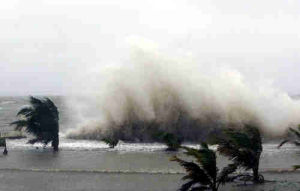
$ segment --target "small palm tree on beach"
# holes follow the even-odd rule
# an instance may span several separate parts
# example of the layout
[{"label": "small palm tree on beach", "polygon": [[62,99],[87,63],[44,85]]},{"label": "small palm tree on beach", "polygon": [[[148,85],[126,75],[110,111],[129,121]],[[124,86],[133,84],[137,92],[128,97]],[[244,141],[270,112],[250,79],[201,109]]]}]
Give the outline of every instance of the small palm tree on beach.
[{"label": "small palm tree on beach", "polygon": [[[300,126],[299,124],[297,129],[291,128],[288,129],[289,133],[293,135],[293,138],[289,138],[282,141],[278,146],[278,148],[282,148],[280,147],[289,142],[293,143],[297,146],[300,146]],[[294,165],[293,167],[296,171],[296,169],[300,169],[300,165]]]},{"label": "small palm tree on beach", "polygon": [[167,146],[166,151],[179,151],[177,150],[181,147],[182,141],[182,139],[172,133],[164,132],[162,131],[160,132],[156,134],[155,133],[155,137],[165,144]]},{"label": "small palm tree on beach", "polygon": [[20,110],[17,114],[20,118],[20,119],[11,123],[11,125],[15,125],[15,130],[21,130],[24,128],[29,133],[36,137],[28,141],[28,143],[33,144],[39,142],[43,143],[46,146],[51,141],[54,151],[58,151],[59,139],[58,132],[59,134],[59,113],[57,108],[53,102],[49,98],[41,99],[36,98],[31,96],[30,99],[30,106],[25,107]]},{"label": "small palm tree on beach", "polygon": [[278,148],[279,148],[288,142],[292,142],[293,143],[297,146],[300,146],[300,126],[299,124],[297,129],[289,128],[289,133],[295,136],[293,137],[295,138],[291,138],[283,140],[278,146]]},{"label": "small palm tree on beach", "polygon": [[109,145],[110,148],[114,148],[119,142],[119,139],[115,138],[105,137],[107,138],[103,138],[102,141]]},{"label": "small palm tree on beach", "polygon": [[245,125],[243,129],[232,129],[234,128],[225,129],[224,132],[225,136],[218,141],[218,151],[222,154],[226,156],[231,160],[239,167],[243,168],[246,170],[252,170],[253,174],[253,182],[260,183],[264,182],[264,178],[259,172],[259,167],[260,157],[263,150],[262,145],[262,141],[259,129],[257,127],[249,125]]},{"label": "small palm tree on beach", "polygon": [[3,154],[6,155],[7,155],[8,151],[7,150],[6,143],[6,139],[2,137],[0,139],[0,147],[4,147],[4,149]]},{"label": "small palm tree on beach", "polygon": [[169,160],[178,162],[181,166],[185,168],[187,175],[182,178],[184,180],[189,180],[181,186],[180,191],[200,191],[210,189],[213,191],[217,191],[220,185],[224,184],[228,181],[229,175],[235,171],[237,167],[235,164],[230,164],[226,167],[220,172],[216,165],[216,154],[213,150],[209,149],[207,143],[202,143],[200,150],[187,147],[182,147],[185,151],[185,155],[193,157],[196,159],[196,162],[191,161],[191,162],[181,159],[176,156],[173,157]]},{"label": "small palm tree on beach", "polygon": [[173,134],[171,133],[163,133],[162,135],[162,139],[165,144],[167,145],[167,149],[165,150],[170,151],[176,151],[180,148],[182,141],[182,140]]}]

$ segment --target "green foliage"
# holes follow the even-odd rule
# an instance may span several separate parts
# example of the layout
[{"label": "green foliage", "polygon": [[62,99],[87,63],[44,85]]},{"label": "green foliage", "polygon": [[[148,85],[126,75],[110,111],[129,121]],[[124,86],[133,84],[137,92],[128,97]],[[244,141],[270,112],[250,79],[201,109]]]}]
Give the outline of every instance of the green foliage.
[{"label": "green foliage", "polygon": [[231,174],[236,170],[237,166],[234,164],[230,164],[226,167],[220,172],[216,165],[216,155],[214,151],[208,148],[207,143],[202,143],[200,150],[187,147],[182,147],[185,151],[185,155],[195,158],[196,162],[192,162],[186,161],[181,159],[176,156],[173,157],[169,160],[178,162],[181,166],[185,168],[187,175],[182,178],[183,180],[187,180],[187,182],[181,186],[180,191],[191,191],[211,189],[214,191],[217,191],[220,185],[226,183],[228,179],[230,174]]},{"label": "green foliage", "polygon": [[262,176],[258,174],[259,164],[260,157],[263,149],[262,146],[262,142],[260,133],[257,127],[249,125],[245,125],[243,129],[235,129],[231,128],[223,130],[225,136],[219,139],[218,147],[218,151],[222,154],[228,157],[234,162],[234,164],[247,170],[252,169],[253,173],[253,182],[259,182],[263,181]]},{"label": "green foliage", "polygon": [[4,138],[0,138],[0,147],[6,147],[6,139]]},{"label": "green foliage", "polygon": [[286,139],[281,142],[278,146],[278,148],[279,148],[285,144],[285,143],[290,142],[294,143],[296,146],[300,146],[300,124],[297,129],[289,128],[289,133],[293,135],[295,137],[291,139]]},{"label": "green foliage", "polygon": [[[286,139],[281,142],[278,146],[278,148],[279,148],[285,144],[285,143],[290,142],[294,143],[296,146],[300,146],[300,126],[299,124],[297,129],[289,128],[289,133],[293,135],[295,137],[292,139]],[[293,168],[295,170],[300,169],[300,165],[294,165]]]},{"label": "green foliage", "polygon": [[58,146],[59,142],[58,138],[59,126],[59,113],[57,108],[53,102],[48,98],[43,99],[39,99],[34,97],[30,97],[30,106],[24,108],[19,111],[17,115],[20,119],[11,123],[11,125],[15,125],[15,130],[21,130],[25,127],[26,132],[31,134],[36,137],[28,141],[28,143],[33,144],[37,142],[40,142],[46,145],[51,141],[53,146],[54,150],[58,150]]},{"label": "green foliage", "polygon": [[171,133],[164,132],[160,132],[158,133],[157,133],[156,137],[160,140],[167,145],[167,149],[165,150],[170,151],[177,151],[180,147],[182,143],[182,140],[173,134]]},{"label": "green foliage", "polygon": [[293,168],[295,170],[300,169],[300,165],[294,165]]},{"label": "green foliage", "polygon": [[103,138],[102,141],[103,141],[107,144],[108,144],[110,148],[114,148],[118,143],[119,141],[120,140],[116,138],[112,138],[106,137],[107,138]]}]

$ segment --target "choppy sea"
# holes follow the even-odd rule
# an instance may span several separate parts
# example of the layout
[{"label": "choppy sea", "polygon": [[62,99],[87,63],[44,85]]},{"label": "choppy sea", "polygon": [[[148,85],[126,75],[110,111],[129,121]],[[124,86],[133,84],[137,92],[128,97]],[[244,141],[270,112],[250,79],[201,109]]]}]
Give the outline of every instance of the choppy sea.
[{"label": "choppy sea", "polygon": [[[7,140],[8,156],[0,155],[0,190],[26,190],[30,191],[51,190],[124,190],[132,191],[149,190],[177,190],[182,182],[181,178],[184,174],[183,170],[177,163],[169,161],[169,158],[175,154],[184,157],[181,152],[175,153],[164,151],[165,146],[158,143],[145,144],[141,143],[127,143],[121,142],[115,149],[110,149],[107,145],[100,141],[86,140],[74,140],[66,138],[64,133],[68,126],[68,117],[66,114],[66,107],[63,103],[62,97],[52,97],[59,108],[61,121],[60,128],[60,151],[57,153],[53,153],[50,147],[43,148],[41,144],[33,145],[26,144],[27,139]],[[300,173],[297,171],[291,171],[291,165],[300,164],[300,149],[293,145],[288,144],[281,149],[277,149],[278,142],[263,143],[263,151],[260,168],[266,179],[273,181],[259,186],[247,185],[228,185],[221,187],[221,190],[285,190],[287,191],[300,190]],[[8,131],[12,129],[8,124],[16,119],[16,113],[22,106],[27,105],[28,97],[0,97],[0,131]],[[218,164],[220,168],[228,163],[226,159],[218,155]],[[196,147],[199,145],[188,145],[192,147]]]}]

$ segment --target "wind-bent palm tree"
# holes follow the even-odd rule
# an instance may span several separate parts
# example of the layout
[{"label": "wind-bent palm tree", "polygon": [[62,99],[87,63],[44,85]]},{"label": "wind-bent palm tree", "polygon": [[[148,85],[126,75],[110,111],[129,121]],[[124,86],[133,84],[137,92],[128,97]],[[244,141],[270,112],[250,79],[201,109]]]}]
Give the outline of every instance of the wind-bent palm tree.
[{"label": "wind-bent palm tree", "polygon": [[4,147],[4,149],[3,154],[6,155],[7,155],[8,151],[7,150],[6,143],[6,139],[1,137],[0,140],[0,147]]},{"label": "wind-bent palm tree", "polygon": [[288,142],[292,142],[293,143],[297,146],[300,146],[300,125],[298,125],[298,129],[289,128],[289,133],[293,134],[295,138],[299,140],[291,139],[286,139],[281,142],[278,146],[279,149],[282,145],[283,145]]},{"label": "wind-bent palm tree", "polygon": [[165,132],[161,131],[161,132],[156,133],[155,137],[164,143],[167,147],[166,151],[178,151],[178,150],[181,146],[182,143],[182,139],[172,133]]},{"label": "wind-bent palm tree", "polygon": [[181,186],[180,191],[200,191],[210,189],[213,191],[217,191],[220,185],[226,183],[229,175],[235,171],[237,167],[235,164],[230,164],[226,167],[221,170],[220,174],[216,164],[216,155],[214,151],[208,148],[208,144],[202,142],[200,150],[187,147],[181,147],[186,151],[185,154],[194,157],[196,160],[196,162],[189,162],[181,159],[175,156],[170,159],[171,161],[175,161],[179,163],[187,171],[187,175],[182,178],[184,180],[189,180]]},{"label": "wind-bent palm tree", "polygon": [[53,102],[49,98],[41,99],[36,98],[31,96],[30,101],[31,106],[25,107],[20,110],[17,114],[20,118],[20,119],[16,121],[11,123],[11,125],[16,125],[15,130],[21,130],[25,127],[26,131],[36,137],[28,141],[28,143],[33,144],[37,142],[41,142],[46,146],[51,141],[54,151],[58,151],[59,139],[58,132],[59,134],[59,113],[57,108]]},{"label": "wind-bent palm tree", "polygon": [[[283,140],[278,146],[278,148],[279,148],[285,144],[285,143],[290,142],[294,143],[296,146],[300,146],[300,125],[298,125],[298,129],[289,128],[289,133],[293,134],[294,136],[294,138],[288,139]],[[296,169],[300,169],[300,165],[294,165],[293,167],[296,171]]]},{"label": "wind-bent palm tree", "polygon": [[108,137],[104,138],[103,137],[102,141],[109,145],[110,148],[114,148],[119,142],[119,139],[115,138],[111,138]]},{"label": "wind-bent palm tree", "polygon": [[262,146],[262,141],[260,133],[257,127],[249,125],[245,125],[243,129],[232,129],[232,128],[224,130],[225,136],[219,140],[218,145],[218,151],[222,154],[230,158],[237,166],[245,169],[246,170],[253,170],[253,182],[258,183],[262,183],[264,180],[263,176],[259,172],[259,167],[260,157],[263,149]]},{"label": "wind-bent palm tree", "polygon": [[182,140],[173,134],[171,133],[163,133],[162,137],[162,141],[167,145],[167,147],[166,151],[176,151],[180,148],[182,141]]}]

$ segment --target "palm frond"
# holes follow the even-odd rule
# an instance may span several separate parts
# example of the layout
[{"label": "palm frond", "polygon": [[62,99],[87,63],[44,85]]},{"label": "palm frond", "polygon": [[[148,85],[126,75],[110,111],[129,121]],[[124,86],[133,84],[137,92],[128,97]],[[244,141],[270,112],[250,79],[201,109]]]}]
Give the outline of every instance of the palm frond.
[{"label": "palm frond", "polygon": [[46,98],[45,101],[45,105],[47,105],[47,107],[52,114],[55,119],[55,120],[59,120],[59,118],[58,113],[59,115],[58,109],[53,102],[53,101],[48,98]]},{"label": "palm frond", "polygon": [[288,139],[284,140],[276,147],[279,148],[288,142],[290,142],[290,140]]},{"label": "palm frond", "polygon": [[[291,139],[286,139],[281,142],[278,146],[277,148],[279,148],[285,144],[285,143],[290,142],[294,143],[296,146],[300,146],[300,140],[296,140],[294,139],[296,138],[289,138]],[[298,139],[300,139],[300,124],[298,127],[299,130],[291,128],[289,128],[289,132],[296,136],[297,138]]]},{"label": "palm frond", "polygon": [[234,162],[240,166],[246,165],[248,170],[248,168],[251,168],[251,165],[248,166],[249,161],[253,156],[254,158],[254,153],[249,150],[244,148],[240,148],[240,147],[233,144],[229,141],[222,141],[224,142],[220,142],[217,149],[220,153],[228,157],[229,157],[229,159],[234,161]]},{"label": "palm frond", "polygon": [[259,162],[262,151],[263,150],[262,145],[262,139],[258,128],[254,126],[249,125],[245,125],[243,129],[228,129],[224,131],[226,136],[220,139],[217,150],[222,154],[229,157],[234,163],[238,167],[244,168],[246,170],[252,169],[253,173],[253,182],[259,182],[258,172],[259,166]]},{"label": "palm frond", "polygon": [[208,143],[202,142],[201,141],[201,145],[200,143],[202,149],[209,149],[209,148],[207,144]]},{"label": "palm frond", "polygon": [[182,147],[185,151],[186,156],[191,156],[196,159],[197,163],[193,162],[189,162],[181,159],[176,156],[174,156],[169,160],[178,162],[185,169],[187,174],[181,179],[186,180],[190,180],[182,185],[180,191],[200,191],[210,189],[214,190],[218,190],[218,188],[221,183],[225,183],[229,175],[235,171],[238,165],[234,164],[229,165],[223,169],[219,176],[217,176],[218,170],[216,163],[216,155],[214,151],[210,149],[206,143],[201,143],[201,147],[199,150],[192,148],[186,147]]},{"label": "palm frond", "polygon": [[172,133],[165,132],[161,131],[158,132],[153,135],[159,140],[166,144],[167,148],[166,150],[169,151],[177,151],[180,147],[182,143],[182,140],[178,137]]},{"label": "palm frond", "polygon": [[300,138],[300,132],[299,131],[292,128],[289,128],[290,133],[291,132],[299,138]]},{"label": "palm frond", "polygon": [[250,146],[251,145],[251,141],[248,136],[244,132],[238,131],[234,129],[227,129],[229,130],[225,130],[225,133],[228,137],[233,145],[241,147],[246,147],[246,148]]},{"label": "palm frond", "polygon": [[32,107],[25,107],[21,109],[17,114],[17,116],[23,115],[26,116],[30,115],[30,114],[34,111]]},{"label": "palm frond", "polygon": [[205,171],[199,166],[196,163],[192,162],[188,162],[181,159],[175,156],[170,159],[171,161],[175,161],[179,163],[182,167],[184,167],[187,172],[187,175],[183,177],[184,180],[189,179],[196,181],[202,184],[203,185],[208,185],[212,184],[211,180],[210,179],[207,175]]},{"label": "palm frond", "polygon": [[206,186],[199,186],[191,188],[191,190],[189,191],[204,191],[208,189]]},{"label": "palm frond", "polygon": [[258,155],[262,152],[262,143],[260,134],[257,128],[250,126],[245,126],[244,130],[228,129],[224,131],[227,136],[219,141],[218,151],[234,160],[242,162],[244,161],[247,163],[248,160]]},{"label": "palm frond", "polygon": [[30,96],[30,104],[35,107],[41,106],[43,104],[42,100],[39,99],[32,96]]},{"label": "palm frond", "polygon": [[255,151],[258,152],[262,152],[263,148],[262,147],[262,139],[259,129],[255,126],[251,126],[253,125],[246,124],[244,128],[245,130],[245,132],[249,137],[251,141],[251,146],[250,148]]},{"label": "palm frond", "polygon": [[293,168],[295,170],[300,169],[300,165],[294,165]]},{"label": "palm frond", "polygon": [[193,185],[197,183],[197,182],[198,181],[192,180],[188,182],[183,184],[180,188],[179,191],[188,191]]},{"label": "palm frond", "polygon": [[120,139],[112,138],[105,137],[107,138],[103,138],[102,141],[103,141],[107,144],[108,144],[110,148],[113,148],[118,144],[119,140]]},{"label": "palm frond", "polygon": [[206,143],[203,143],[201,144],[202,148],[200,149],[199,150],[187,147],[181,147],[186,150],[185,154],[189,155],[187,156],[191,156],[195,157],[199,165],[203,166],[202,167],[210,177],[211,179],[212,180],[216,178],[217,169],[216,166],[216,156],[214,152],[215,151],[210,150],[207,145]]},{"label": "palm frond", "polygon": [[6,139],[2,137],[0,139],[0,147],[6,147]]},{"label": "palm frond", "polygon": [[9,124],[11,125],[15,125],[15,130],[20,130],[18,131],[22,130],[22,128],[26,127],[28,125],[28,121],[26,120],[19,120],[15,121]]},{"label": "palm frond", "polygon": [[236,171],[237,167],[237,165],[235,164],[229,164],[228,166],[223,168],[224,169],[220,172],[220,176],[219,174],[217,181],[220,183],[218,184],[224,184],[227,180],[229,175]]},{"label": "palm frond", "polygon": [[26,132],[31,134],[35,136],[34,139],[27,141],[32,144],[40,142],[46,145],[47,144],[52,141],[56,151],[58,148],[58,139],[59,125],[58,120],[59,120],[58,116],[59,114],[57,108],[53,102],[49,98],[41,99],[36,98],[31,96],[29,101],[31,105],[23,108],[16,114],[23,117],[21,119],[11,123],[11,125],[15,125],[17,130],[21,130],[24,126],[26,131]]},{"label": "palm frond", "polygon": [[31,144],[35,144],[36,142],[40,142],[40,139],[39,138],[36,138],[28,140],[27,144],[28,143]]}]

